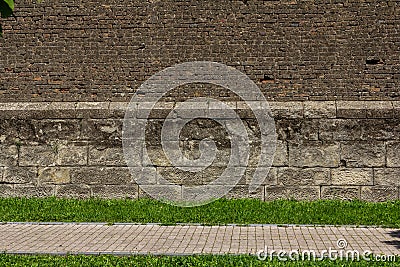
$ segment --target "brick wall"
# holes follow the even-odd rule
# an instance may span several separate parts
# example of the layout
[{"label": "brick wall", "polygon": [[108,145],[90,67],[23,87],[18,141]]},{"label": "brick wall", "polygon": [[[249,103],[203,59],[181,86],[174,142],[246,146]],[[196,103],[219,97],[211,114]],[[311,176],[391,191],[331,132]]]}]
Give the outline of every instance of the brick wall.
[{"label": "brick wall", "polygon": [[[6,36],[0,40],[0,101],[128,101],[139,85],[154,73],[177,63],[199,60],[221,62],[245,72],[257,84],[268,99],[274,101],[317,100],[399,100],[400,42],[400,3],[396,1],[253,1],[114,1],[44,1],[40,4],[24,0],[18,2],[16,12],[17,20],[10,18],[3,21]],[[233,95],[221,95],[227,99]]]}]

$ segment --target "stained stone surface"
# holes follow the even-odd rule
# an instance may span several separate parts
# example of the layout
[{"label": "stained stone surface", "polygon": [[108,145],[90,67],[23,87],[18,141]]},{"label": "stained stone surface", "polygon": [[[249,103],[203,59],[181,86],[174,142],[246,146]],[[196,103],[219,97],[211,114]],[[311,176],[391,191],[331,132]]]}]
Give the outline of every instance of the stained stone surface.
[{"label": "stained stone surface", "polygon": [[[177,199],[182,198],[182,191],[215,182],[213,190],[217,191],[222,186],[232,186],[232,190],[225,196],[229,198],[255,198],[263,200],[286,199],[312,200],[317,199],[361,199],[369,201],[385,201],[399,198],[400,176],[399,141],[400,131],[399,118],[389,118],[385,115],[395,111],[395,102],[385,105],[380,101],[367,103],[331,101],[325,102],[300,102],[280,102],[271,106],[276,128],[276,148],[271,167],[266,166],[267,162],[260,162],[261,135],[257,120],[251,115],[252,111],[242,102],[230,102],[229,106],[242,115],[241,119],[249,137],[249,162],[245,162],[243,154],[231,149],[231,139],[223,125],[206,118],[193,119],[183,127],[179,137],[180,156],[193,161],[200,157],[200,143],[205,137],[215,141],[217,151],[211,163],[198,171],[188,171],[180,166],[175,166],[164,152],[159,135],[163,126],[162,116],[167,115],[176,104],[168,102],[157,105],[157,112],[144,125],[146,133],[143,139],[134,139],[137,135],[133,133],[131,142],[124,148],[122,142],[122,134],[125,103],[81,102],[70,105],[58,105],[54,102],[31,105],[12,103],[2,106],[3,112],[0,122],[0,197],[19,196],[51,196],[79,198],[99,197],[104,198],[132,198],[149,197],[149,189],[153,196],[168,194]],[[216,182],[232,159],[238,160],[240,168],[244,168],[244,175],[232,175],[230,185]],[[257,170],[266,175],[255,192],[248,192]],[[33,112],[41,111],[43,117],[30,117],[25,109]],[[336,114],[338,108],[350,115]],[[367,118],[360,118],[363,113],[363,107]],[[125,159],[124,150],[130,154]],[[144,159],[146,153],[150,158]]]}]

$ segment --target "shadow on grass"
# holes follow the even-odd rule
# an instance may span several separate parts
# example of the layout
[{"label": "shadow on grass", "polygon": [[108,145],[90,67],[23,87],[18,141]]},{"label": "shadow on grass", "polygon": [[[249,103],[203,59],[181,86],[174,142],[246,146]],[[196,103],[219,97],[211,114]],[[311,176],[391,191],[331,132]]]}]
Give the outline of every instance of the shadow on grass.
[{"label": "shadow on grass", "polygon": [[397,239],[393,240],[387,241],[382,241],[385,243],[389,245],[391,245],[397,248],[398,249],[400,249],[400,230],[395,230],[390,232],[389,231],[389,235],[392,237]]}]

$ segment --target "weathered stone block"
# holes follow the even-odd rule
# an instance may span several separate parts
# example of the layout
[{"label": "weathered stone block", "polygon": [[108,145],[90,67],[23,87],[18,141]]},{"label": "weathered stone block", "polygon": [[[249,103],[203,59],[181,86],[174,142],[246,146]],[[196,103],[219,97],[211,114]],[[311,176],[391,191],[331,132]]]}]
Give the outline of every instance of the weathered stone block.
[{"label": "weathered stone block", "polygon": [[91,142],[96,143],[102,143],[116,145],[121,145],[122,135],[122,120],[112,119],[82,119],[82,138]]},{"label": "weathered stone block", "polygon": [[[174,102],[158,102],[153,105],[153,103],[149,102],[141,102],[139,103],[138,103],[136,111],[137,111],[137,118],[140,119],[162,119],[167,117],[170,112],[174,109]],[[204,106],[203,115],[206,111],[208,106]],[[176,104],[178,108],[181,104],[181,102],[177,102]],[[192,105],[193,109],[195,109],[197,105]],[[189,112],[187,115],[191,114]]]},{"label": "weathered stone block", "polygon": [[127,167],[81,167],[79,168],[71,168],[70,172],[71,178],[71,182],[75,184],[100,184],[105,185],[109,184],[120,185],[124,185],[129,184],[132,180],[131,175]]},{"label": "weathered stone block", "polygon": [[14,192],[13,186],[9,185],[0,184],[0,197],[4,198],[11,197],[15,197],[15,190]]},{"label": "weathered stone block", "polygon": [[110,116],[110,108],[109,110],[110,103],[108,102],[78,102],[76,105],[76,114],[77,118],[106,118]]},{"label": "weathered stone block", "polygon": [[57,150],[57,146],[45,145],[39,145],[37,146],[21,146],[20,150],[20,154],[19,165],[22,166],[53,166],[56,164]]},{"label": "weathered stone block", "polygon": [[378,169],[374,169],[374,183],[375,185],[384,186],[400,186],[400,168],[376,168]]},{"label": "weathered stone block", "polygon": [[391,102],[393,103],[394,114],[394,118],[400,118],[400,101],[395,101]]},{"label": "weathered stone block", "polygon": [[249,192],[249,188],[248,186],[240,185],[236,185],[235,187],[228,192],[225,196],[225,198],[230,199],[240,199],[244,198],[251,199],[257,199],[264,200],[264,186],[260,186],[255,192]]},{"label": "weathered stone block", "polygon": [[54,196],[54,187],[52,186],[38,186],[26,184],[15,184],[13,192],[14,196],[31,198],[32,197],[45,197]]},{"label": "weathered stone block", "polygon": [[38,184],[67,184],[71,182],[70,172],[70,168],[56,167],[44,167],[46,168],[39,167],[38,172],[38,179],[37,177]]},{"label": "weathered stone block", "polygon": [[66,198],[78,198],[76,199],[89,198],[91,194],[91,192],[90,188],[88,185],[74,184],[70,184],[66,185],[57,185],[56,188],[55,194],[57,197]]},{"label": "weathered stone block", "polygon": [[43,119],[41,120],[32,120],[32,124],[34,129],[35,135],[40,141],[44,142],[48,142],[52,140],[77,140],[80,135],[81,125],[79,120],[67,119],[59,120]]},{"label": "weathered stone block", "polygon": [[136,183],[140,185],[152,185],[157,184],[157,172],[156,168],[152,167],[129,167],[129,170],[132,178],[131,183]]},{"label": "weathered stone block", "polygon": [[361,140],[400,140],[400,118],[395,119],[372,119],[362,120],[359,122],[362,125]]},{"label": "weathered stone block", "polygon": [[388,142],[387,145],[387,159],[386,157],[387,163],[387,167],[400,167],[400,142]]},{"label": "weathered stone block", "polygon": [[[264,185],[277,185],[277,173],[279,168],[271,167],[272,168],[268,168],[260,167],[262,168],[258,168],[261,173],[267,174],[266,178],[264,180],[261,184]],[[238,184],[248,185],[253,181],[254,177],[253,178],[256,168],[253,168],[249,167],[251,168],[246,168],[245,174]]]},{"label": "weathered stone block", "polygon": [[365,101],[337,101],[337,117],[340,118],[365,118],[367,117],[366,106]]},{"label": "weathered stone block", "polygon": [[265,186],[265,201],[268,201],[280,199],[285,199],[306,200],[315,200],[319,199],[319,186]]},{"label": "weathered stone block", "polygon": [[18,155],[18,150],[17,146],[13,145],[9,146],[5,145],[0,145],[0,166],[6,166],[4,167],[11,166],[15,166],[17,165]]},{"label": "weathered stone block", "polygon": [[239,115],[234,111],[237,110],[237,106],[236,102],[224,101],[223,100],[223,104],[216,102],[210,101],[212,102],[209,102],[207,114],[211,116],[213,118],[224,119],[233,119],[237,117]]},{"label": "weathered stone block", "polygon": [[126,166],[124,155],[122,147],[108,147],[94,146],[90,146],[89,149],[89,165],[113,166]]},{"label": "weathered stone block", "polygon": [[365,102],[366,106],[367,118],[393,118],[394,112],[393,105],[391,101],[367,101]]},{"label": "weathered stone block", "polygon": [[283,119],[276,121],[276,133],[279,140],[289,140],[292,142],[296,142],[298,143],[304,141],[318,141],[319,124],[319,120],[289,120]]},{"label": "weathered stone block", "polygon": [[343,142],[341,145],[341,162],[347,167],[380,167],[385,165],[385,145],[383,141],[379,142],[377,141],[373,142],[361,141],[351,142]]},{"label": "weathered stone block", "polygon": [[327,185],[331,184],[330,179],[330,169],[324,168],[278,168],[277,174],[278,184],[281,185],[287,185],[291,186],[302,185]]},{"label": "weathered stone block", "polygon": [[144,145],[141,141],[133,140],[125,140],[124,143],[124,151],[125,155],[129,155],[129,156],[126,160],[126,164],[131,167],[141,167],[143,162],[143,153]]},{"label": "weathered stone block", "polygon": [[396,140],[400,138],[400,120],[396,119],[367,119],[363,120],[353,119],[320,119],[320,131],[319,138],[322,140],[334,140],[347,141],[358,140],[391,140],[395,139]]},{"label": "weathered stone block", "polygon": [[138,198],[138,186],[136,185],[95,185],[91,186],[92,196],[93,197],[111,199],[117,198],[118,199],[134,199]]},{"label": "weathered stone block", "polygon": [[321,189],[321,199],[332,199],[349,200],[360,199],[360,187],[356,186],[323,186]]},{"label": "weathered stone block", "polygon": [[304,111],[303,102],[298,102],[295,101],[291,102],[269,102],[270,107],[272,111],[273,117],[276,119],[284,118],[287,119],[294,119],[303,118],[304,116]]},{"label": "weathered stone block", "polygon": [[361,199],[366,201],[379,202],[397,200],[399,195],[399,191],[397,187],[385,186],[363,186],[361,189]]},{"label": "weathered stone block", "polygon": [[[157,173],[168,182],[181,185],[200,185],[205,184],[216,179],[220,174],[223,170],[222,168],[214,167],[213,170],[209,170],[209,176],[203,176],[203,172],[194,172],[184,171],[177,168],[171,167],[157,167]],[[158,179],[157,184],[164,184],[161,179]]]},{"label": "weathered stone block", "polygon": [[57,160],[57,165],[70,166],[82,165],[86,165],[87,163],[87,153],[88,155],[87,149],[88,149],[86,145],[85,144],[79,145],[72,143],[66,143],[68,144],[63,144],[58,146],[57,153],[58,151]]},{"label": "weathered stone block", "polygon": [[21,143],[25,143],[35,141],[39,141],[35,135],[33,128],[30,121],[26,120],[10,119],[0,120],[0,137],[2,145],[15,145],[16,142]]},{"label": "weathered stone block", "polygon": [[305,142],[301,144],[297,144],[289,143],[289,166],[296,167],[336,167],[339,165],[340,153],[340,149],[339,144],[335,143],[330,143],[330,144],[319,142]]},{"label": "weathered stone block", "polygon": [[[270,161],[260,161],[261,146],[261,142],[250,143],[250,151],[248,163],[246,165],[244,159],[243,154],[233,155],[239,157],[240,165],[243,166],[255,167],[260,165],[261,166],[268,167],[269,163],[272,166],[288,166],[288,152],[287,145],[285,141],[277,140],[275,148],[276,148],[273,158],[272,165]],[[218,166],[226,166],[229,161],[230,155],[230,149],[227,149],[223,156],[224,160],[220,159],[221,164]],[[217,158],[218,160],[218,153]]]},{"label": "weathered stone block", "polygon": [[10,183],[20,184],[25,183],[31,183],[36,180],[37,175],[37,171],[36,167],[5,167],[4,170],[3,178],[3,182]]},{"label": "weathered stone block", "polygon": [[149,161],[145,158],[143,158],[143,166],[150,166],[155,165],[153,166],[168,167],[172,167],[172,164],[166,155],[161,147],[146,147],[147,154],[149,158],[150,161]]},{"label": "weathered stone block", "polygon": [[362,126],[361,122],[357,120],[341,119],[321,119],[320,122],[320,129],[319,138],[322,140],[332,140],[336,141],[347,140],[360,140],[362,131]]},{"label": "weathered stone block", "polygon": [[139,198],[155,198],[159,200],[172,200],[181,201],[182,199],[181,188],[179,185],[178,187],[174,185],[140,185],[139,188]]},{"label": "weathered stone block", "polygon": [[353,168],[351,169],[333,169],[331,170],[331,174],[332,184],[335,185],[372,185],[373,183],[373,171],[372,169],[360,168]]},{"label": "weathered stone block", "polygon": [[174,113],[179,118],[198,118],[202,117],[203,118],[207,117],[208,113],[208,106],[209,106],[207,102],[178,102],[175,104]]},{"label": "weathered stone block", "polygon": [[68,118],[76,118],[75,109],[75,103],[71,102],[14,102],[12,103],[2,103],[0,111],[0,118],[24,119],[43,119]]},{"label": "weathered stone block", "polygon": [[277,139],[276,148],[276,149],[272,166],[287,166],[288,164],[288,148],[286,142],[278,140]]},{"label": "weathered stone block", "polygon": [[113,118],[118,118],[122,119],[125,117],[125,113],[127,110],[129,103],[130,102],[110,102],[109,108],[110,112],[110,116]]},{"label": "weathered stone block", "polygon": [[[184,141],[195,140],[202,140],[206,138],[209,138],[215,141],[216,145],[221,148],[226,148],[230,147],[230,141],[229,136],[226,130],[222,125],[215,121],[207,119],[196,119],[191,121],[185,125],[180,133],[180,140]],[[172,136],[167,136],[164,138],[170,138],[167,140],[174,140]]]},{"label": "weathered stone block", "polygon": [[304,114],[305,118],[314,118],[312,119],[319,118],[336,118],[336,105],[334,101],[308,101],[304,102]]}]

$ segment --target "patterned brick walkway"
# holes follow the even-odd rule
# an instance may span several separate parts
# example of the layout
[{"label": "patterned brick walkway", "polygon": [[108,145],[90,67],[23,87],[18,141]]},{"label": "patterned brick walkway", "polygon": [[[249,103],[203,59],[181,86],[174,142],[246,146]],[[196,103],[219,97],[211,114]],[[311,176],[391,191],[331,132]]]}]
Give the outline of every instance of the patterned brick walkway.
[{"label": "patterned brick walkway", "polygon": [[347,246],[343,250],[371,251],[375,254],[400,255],[400,229],[353,227],[339,227],[327,226],[323,227],[303,226],[284,226],[266,225],[244,226],[212,226],[182,225],[172,226],[150,225],[119,224],[111,225],[90,223],[86,224],[39,224],[9,223],[0,225],[0,252],[13,253],[35,253],[58,254],[74,253],[93,254],[164,254],[168,255],[175,254],[179,255],[188,254],[254,254],[263,249],[273,250],[313,250],[319,253],[325,249],[339,249],[337,241],[341,239],[341,246],[347,242]]}]

